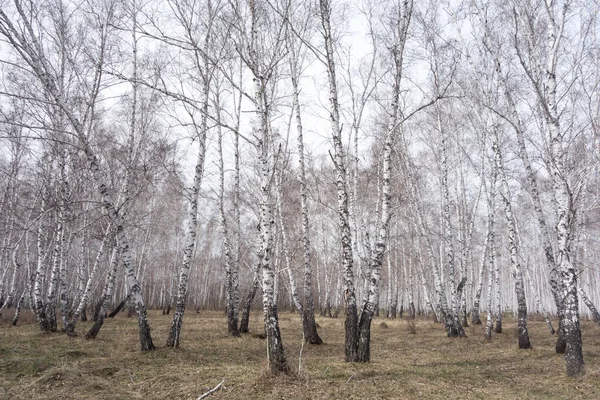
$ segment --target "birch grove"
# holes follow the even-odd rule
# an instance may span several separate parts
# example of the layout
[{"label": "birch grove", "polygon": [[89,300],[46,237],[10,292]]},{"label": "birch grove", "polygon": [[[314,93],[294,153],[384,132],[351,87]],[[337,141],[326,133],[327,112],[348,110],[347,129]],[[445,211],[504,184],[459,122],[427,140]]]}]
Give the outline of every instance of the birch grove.
[{"label": "birch grove", "polygon": [[[418,334],[414,320],[428,319],[451,340],[481,340],[483,346],[516,327],[518,349],[538,348],[528,324],[540,317],[556,340],[555,352],[564,353],[567,376],[585,375],[583,320],[597,321],[600,304],[597,187],[600,182],[600,26],[598,5],[570,0],[445,2],[401,0],[372,1],[218,0],[37,1],[7,0],[0,5],[0,148],[0,313],[18,325],[30,312],[42,332],[94,338],[114,332],[100,327],[136,312],[141,350],[155,349],[149,321],[159,309],[172,321],[163,345],[176,348],[207,339],[185,329],[183,314],[210,309],[224,311],[223,329],[228,341],[249,332],[265,338],[269,373],[286,375],[294,370],[282,343],[296,340],[313,345],[336,343],[323,320],[344,318],[343,358],[347,363],[377,361],[378,319],[408,319],[409,332]],[[280,329],[279,314],[293,310],[302,327],[295,337]],[[252,318],[262,305],[261,319]]]}]

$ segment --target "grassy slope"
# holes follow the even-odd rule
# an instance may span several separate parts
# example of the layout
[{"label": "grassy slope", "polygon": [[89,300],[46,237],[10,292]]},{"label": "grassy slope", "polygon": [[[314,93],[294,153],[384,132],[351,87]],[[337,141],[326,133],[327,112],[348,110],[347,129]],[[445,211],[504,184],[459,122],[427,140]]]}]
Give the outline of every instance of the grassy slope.
[{"label": "grassy slope", "polygon": [[[600,327],[586,321],[583,325],[584,355],[588,375],[577,381],[566,377],[563,357],[553,352],[554,341],[541,321],[530,321],[530,333],[534,350],[518,351],[514,320],[504,320],[505,334],[495,334],[491,344],[484,341],[482,327],[468,327],[466,339],[448,339],[442,327],[425,320],[417,320],[415,334],[410,334],[405,320],[386,321],[383,327],[380,319],[374,319],[372,335],[372,363],[364,365],[343,363],[343,319],[317,318],[325,345],[303,347],[302,371],[294,377],[268,378],[265,373],[266,342],[248,335],[236,339],[227,336],[225,315],[215,312],[187,313],[184,320],[181,348],[175,350],[163,348],[171,319],[156,312],[150,312],[152,333],[157,350],[145,354],[138,351],[137,319],[128,319],[122,314],[114,320],[107,320],[96,341],[87,341],[81,336],[72,339],[61,333],[41,334],[30,316],[25,316],[22,326],[10,327],[7,323],[11,315],[8,311],[0,322],[0,399],[195,399],[225,378],[224,389],[210,396],[211,399],[225,398],[330,399],[413,399],[457,398],[464,399],[589,399],[600,398]],[[297,315],[284,312],[280,317],[286,354],[297,372],[301,341],[301,322]],[[261,315],[254,314],[251,323],[251,331],[260,331]],[[81,323],[77,332],[82,333],[89,323]]]}]

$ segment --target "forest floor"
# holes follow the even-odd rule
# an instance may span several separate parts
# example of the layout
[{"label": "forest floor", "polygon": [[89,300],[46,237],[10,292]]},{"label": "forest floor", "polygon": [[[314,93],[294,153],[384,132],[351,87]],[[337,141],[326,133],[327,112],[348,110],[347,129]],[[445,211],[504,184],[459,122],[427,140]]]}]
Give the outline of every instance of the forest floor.
[{"label": "forest floor", "polygon": [[[492,342],[484,341],[484,326],[469,326],[466,330],[468,338],[456,339],[446,338],[443,326],[417,318],[413,333],[406,319],[388,320],[374,318],[372,330],[371,364],[343,363],[343,319],[317,318],[324,345],[302,345],[301,322],[298,315],[287,313],[280,314],[282,335],[287,357],[295,373],[291,376],[271,378],[266,373],[266,342],[249,334],[236,339],[227,335],[225,314],[216,312],[185,313],[180,349],[164,348],[171,318],[153,310],[149,315],[156,350],[142,353],[139,349],[136,318],[127,318],[124,312],[114,319],[107,319],[97,339],[89,342],[82,337],[90,322],[78,324],[79,337],[69,338],[63,333],[41,334],[31,315],[25,315],[19,327],[8,326],[12,312],[8,311],[0,318],[0,399],[196,399],[225,379],[225,383],[209,399],[416,399],[600,399],[600,327],[588,321],[583,322],[584,355],[587,373],[583,378],[574,380],[565,376],[564,357],[554,353],[554,340],[543,321],[529,321],[532,350],[517,350],[515,319],[505,317],[503,334],[494,333]],[[250,326],[252,332],[261,332],[262,316],[254,312]]]}]

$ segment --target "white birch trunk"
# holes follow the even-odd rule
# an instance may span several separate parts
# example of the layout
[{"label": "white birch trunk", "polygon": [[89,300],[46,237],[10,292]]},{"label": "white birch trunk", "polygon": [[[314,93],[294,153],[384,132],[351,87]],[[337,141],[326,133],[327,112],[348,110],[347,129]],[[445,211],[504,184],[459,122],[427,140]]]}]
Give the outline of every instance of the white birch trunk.
[{"label": "white birch trunk", "polygon": [[344,300],[346,307],[345,330],[345,362],[351,362],[357,361],[358,330],[358,320],[355,287],[354,282],[352,237],[350,227],[348,204],[348,191],[346,167],[340,123],[338,93],[335,66],[335,57],[332,32],[330,23],[331,13],[331,0],[319,0],[320,19],[325,49],[329,93],[330,119],[334,152],[332,156],[336,172],[336,185],[338,200],[337,208],[338,212],[341,237],[343,278],[343,286]]},{"label": "white birch trunk", "polygon": [[[195,55],[201,59],[202,65],[198,72],[201,76],[202,84],[201,113],[199,126],[194,124],[199,148],[194,173],[193,183],[188,194],[189,198],[189,205],[188,218],[184,243],[182,266],[180,270],[175,310],[168,338],[166,342],[166,347],[179,347],[181,330],[188,292],[188,284],[198,227],[198,203],[204,170],[206,147],[206,138],[208,126],[209,83],[210,85],[208,51],[211,38],[211,31],[206,31],[204,39],[203,49],[200,55]],[[208,13],[212,16],[211,2],[208,1]]]},{"label": "white birch trunk", "polygon": [[292,96],[293,103],[292,107],[295,112],[299,170],[299,174],[298,179],[300,187],[301,224],[303,257],[304,265],[304,306],[302,310],[303,328],[304,339],[307,343],[314,344],[321,344],[322,340],[318,334],[314,314],[314,304],[312,284],[312,275],[311,248],[309,226],[309,213],[307,196],[306,171],[304,150],[303,127],[301,114],[301,107],[299,99],[299,86],[298,82],[300,75],[297,70],[298,58],[297,50],[292,42],[290,48],[290,71],[293,91]]},{"label": "white birch trunk", "polygon": [[531,348],[527,323],[527,306],[526,302],[522,267],[519,261],[519,255],[517,239],[517,228],[515,218],[512,210],[511,197],[504,167],[502,152],[500,146],[497,129],[494,129],[494,141],[493,146],[495,157],[495,165],[500,175],[500,197],[502,198],[505,208],[505,214],[507,222],[508,236],[508,244],[511,264],[515,280],[515,289],[518,306],[518,343],[520,349],[527,349]]},{"label": "white birch trunk", "polygon": [[495,226],[495,205],[497,178],[498,171],[496,165],[493,165],[491,175],[489,192],[486,193],[488,206],[488,279],[487,302],[487,316],[485,333],[485,337],[488,341],[492,339],[492,331],[493,327],[492,316],[492,304],[493,292],[494,276],[498,271],[496,259]]},{"label": "white birch trunk", "polygon": [[33,300],[34,300],[33,307],[36,314],[36,318],[42,332],[49,331],[48,321],[47,320],[43,297],[43,281],[45,273],[45,268],[44,263],[45,259],[44,248],[44,227],[43,222],[45,211],[45,201],[42,196],[40,208],[40,218],[37,231],[37,260],[35,273],[35,277],[32,294]]},{"label": "white birch trunk", "polygon": [[563,4],[561,20],[557,21],[554,11],[555,5],[552,1],[546,0],[546,8],[551,21],[548,27],[548,45],[550,50],[548,54],[545,74],[546,114],[546,119],[549,135],[551,154],[551,173],[554,186],[554,193],[557,216],[556,230],[557,236],[557,245],[556,262],[561,284],[564,316],[563,323],[563,329],[566,344],[565,355],[567,375],[575,377],[584,375],[585,371],[582,349],[581,332],[579,318],[579,307],[577,293],[577,271],[571,260],[570,242],[573,229],[574,215],[573,196],[567,180],[567,171],[565,167],[565,153],[563,141],[564,135],[560,127],[558,106],[557,102],[556,75],[560,47],[565,21],[567,17],[568,3]]},{"label": "white birch trunk", "polygon": [[[222,126],[218,124],[217,129],[218,130],[219,176],[218,204],[219,210],[221,230],[223,238],[223,249],[226,283],[225,281],[226,295],[226,311],[228,323],[228,332],[233,336],[240,336],[235,310],[236,306],[234,300],[235,283],[233,273],[234,265],[231,265],[235,262],[232,258],[229,229],[225,212],[224,200],[225,184],[225,174],[222,139],[223,140]],[[218,98],[214,105],[217,109],[217,121],[220,122],[220,102]]]}]

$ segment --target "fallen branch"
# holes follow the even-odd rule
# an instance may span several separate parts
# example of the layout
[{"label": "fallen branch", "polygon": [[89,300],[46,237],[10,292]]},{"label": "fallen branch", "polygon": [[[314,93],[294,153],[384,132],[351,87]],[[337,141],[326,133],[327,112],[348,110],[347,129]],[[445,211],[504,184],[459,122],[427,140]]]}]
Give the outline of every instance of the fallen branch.
[{"label": "fallen branch", "polygon": [[208,391],[196,399],[199,400],[200,400],[206,397],[207,397],[219,389],[225,381],[225,379],[224,378],[221,382],[212,389]]}]

